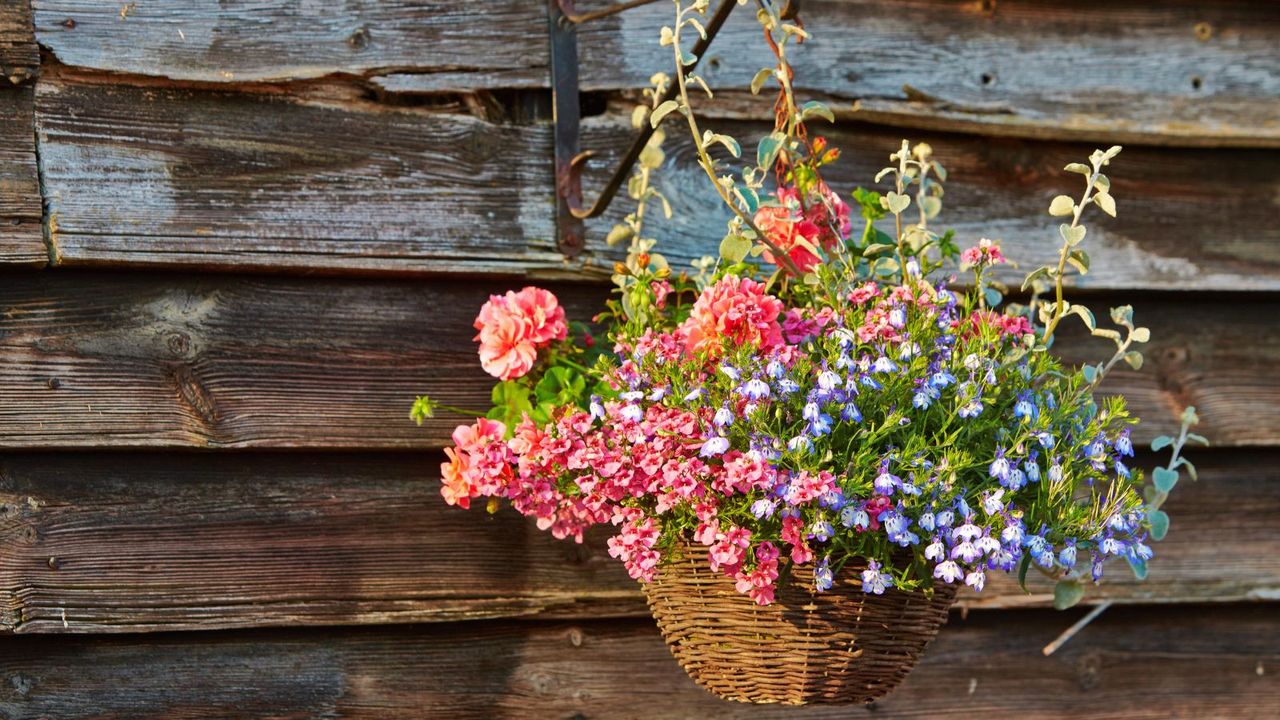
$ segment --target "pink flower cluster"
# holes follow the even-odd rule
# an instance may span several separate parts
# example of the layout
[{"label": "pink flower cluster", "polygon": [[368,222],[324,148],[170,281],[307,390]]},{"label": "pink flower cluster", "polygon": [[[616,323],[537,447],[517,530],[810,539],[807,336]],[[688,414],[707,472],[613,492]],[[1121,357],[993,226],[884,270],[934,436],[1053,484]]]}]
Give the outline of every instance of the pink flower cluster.
[{"label": "pink flower cluster", "polygon": [[[796,188],[784,187],[775,193],[780,205],[760,207],[752,220],[771,243],[785,252],[803,273],[812,270],[821,260],[816,251],[820,248],[831,250],[848,236],[851,228],[850,207],[822,182],[803,203]],[[781,264],[769,250],[763,256],[768,263]]]},{"label": "pink flower cluster", "polygon": [[[455,448],[447,449],[442,494],[448,503],[468,507],[472,497],[506,497],[517,511],[537,519],[538,526],[559,538],[572,537],[580,543],[587,527],[611,522],[619,529],[608,542],[610,555],[622,561],[633,579],[652,581],[661,560],[659,515],[672,512],[687,513],[698,521],[693,540],[707,548],[711,566],[734,580],[740,590],[761,604],[772,603],[780,550],[770,542],[753,543],[751,531],[718,518],[717,505],[730,497],[771,492],[786,484],[788,504],[814,503],[838,487],[831,473],[780,473],[770,462],[734,450],[712,460],[699,457],[701,443],[696,441],[710,419],[685,411],[651,404],[638,421],[623,412],[624,403],[607,402],[601,419],[584,412],[569,413],[541,428],[526,419],[506,441],[502,423],[482,419],[469,426],[460,426],[454,433]],[[804,564],[814,559],[802,522],[795,518],[785,521],[783,535],[793,561]],[[632,505],[639,498],[654,498],[653,509],[648,512]]]},{"label": "pink flower cluster", "polygon": [[962,268],[978,266],[988,266],[1002,264],[1008,261],[996,242],[986,238],[982,238],[977,245],[965,249],[961,254],[961,264]]},{"label": "pink flower cluster", "polygon": [[1013,316],[987,309],[974,311],[969,317],[970,326],[975,332],[979,327],[986,326],[997,328],[1003,336],[1019,338],[1034,331],[1027,317],[1021,315]]},{"label": "pink flower cluster", "polygon": [[473,325],[479,332],[475,338],[480,344],[479,354],[482,366],[487,373],[503,380],[509,380],[524,376],[529,372],[537,358],[537,351],[556,341],[563,340],[568,336],[565,314],[556,297],[549,291],[532,286],[501,296],[493,295],[483,306]]},{"label": "pink flower cluster", "polygon": [[905,327],[908,306],[913,306],[929,313],[934,313],[943,300],[940,291],[922,279],[917,279],[909,284],[891,286],[886,293],[873,282],[868,282],[852,291],[849,296],[850,303],[861,305],[871,305],[856,333],[860,341],[866,343],[878,341],[900,342],[903,338],[900,331]]},{"label": "pink flower cluster", "polygon": [[711,358],[721,355],[726,347],[732,348],[750,346],[766,351],[779,347],[783,344],[782,329],[777,319],[783,310],[783,303],[777,298],[766,293],[763,284],[750,279],[729,275],[700,294],[688,318],[679,330],[686,339],[689,352],[706,351]]}]

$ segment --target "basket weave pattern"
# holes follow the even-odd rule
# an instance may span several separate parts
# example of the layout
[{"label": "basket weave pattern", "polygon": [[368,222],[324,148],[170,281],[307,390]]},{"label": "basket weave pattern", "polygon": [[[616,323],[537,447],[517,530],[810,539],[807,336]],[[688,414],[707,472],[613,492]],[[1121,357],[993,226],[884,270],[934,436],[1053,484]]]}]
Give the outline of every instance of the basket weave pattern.
[{"label": "basket weave pattern", "polygon": [[947,618],[956,593],[955,585],[941,585],[930,598],[923,593],[888,590],[882,596],[863,593],[859,577],[866,564],[850,559],[829,591],[817,593],[792,580],[779,586],[774,604],[761,607],[735,589],[733,581],[722,573],[710,570],[703,548],[689,548],[682,558],[663,565],[654,581],[644,586],[649,606],[663,636],[679,664],[697,684],[724,699],[743,702],[792,704],[825,703],[865,703],[889,693],[904,679]]}]

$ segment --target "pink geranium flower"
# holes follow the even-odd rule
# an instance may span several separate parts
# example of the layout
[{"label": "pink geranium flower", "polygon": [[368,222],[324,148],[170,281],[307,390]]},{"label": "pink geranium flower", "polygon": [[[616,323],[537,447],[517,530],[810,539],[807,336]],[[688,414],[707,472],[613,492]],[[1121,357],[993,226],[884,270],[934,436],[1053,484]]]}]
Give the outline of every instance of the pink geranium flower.
[{"label": "pink geranium flower", "polygon": [[479,353],[483,370],[504,381],[521,377],[529,372],[537,358],[537,351],[555,341],[567,338],[567,327],[564,311],[554,294],[546,290],[530,286],[518,292],[509,292],[502,296],[493,295],[484,305],[473,325],[479,332],[475,338],[480,344]]},{"label": "pink geranium flower", "polygon": [[728,276],[704,290],[695,303],[690,316],[681,327],[690,352],[705,351],[714,357],[719,356],[726,347],[754,346],[766,351],[783,345],[782,330],[778,320],[784,305],[777,298],[765,293],[763,284],[750,279]]},{"label": "pink geranium flower", "polygon": [[[808,272],[821,261],[815,251],[821,242],[821,231],[818,225],[807,219],[797,217],[788,206],[767,206],[759,208],[754,217],[754,223],[774,246],[784,251],[801,271]],[[781,264],[771,251],[767,250],[763,254],[764,259],[770,263]]]}]

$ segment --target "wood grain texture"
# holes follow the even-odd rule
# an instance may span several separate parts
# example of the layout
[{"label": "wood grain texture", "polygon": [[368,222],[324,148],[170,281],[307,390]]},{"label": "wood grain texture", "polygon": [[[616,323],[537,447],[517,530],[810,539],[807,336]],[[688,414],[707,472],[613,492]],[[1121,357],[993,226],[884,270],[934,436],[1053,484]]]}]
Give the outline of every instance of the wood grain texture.
[{"label": "wood grain texture", "polygon": [[[507,508],[495,515],[447,507],[439,496],[438,454],[358,455],[211,454],[12,454],[0,460],[0,631],[22,633],[102,633],[249,627],[388,624],[524,616],[590,618],[649,615],[638,586],[606,552],[609,528],[598,528],[583,545],[557,541]],[[1280,473],[1275,452],[1199,453],[1200,482],[1179,485],[1166,507],[1174,521],[1166,540],[1158,544],[1147,582],[1135,582],[1125,563],[1111,564],[1104,583],[1090,588],[1086,600],[1160,604],[1280,599],[1280,540],[1273,531],[1280,504]],[[1009,578],[995,574],[983,594],[961,593],[961,605],[978,609],[1051,605],[1051,586],[1033,573],[1028,596]],[[1220,498],[1231,498],[1232,513],[1223,515]],[[1152,467],[1149,455],[1137,466]]]},{"label": "wood grain texture", "polygon": [[[998,134],[1067,137],[1193,145],[1280,146],[1280,63],[1273,50],[1280,33],[1280,16],[1273,4],[1257,0],[1214,3],[1075,0],[1068,2],[1002,0],[998,3],[917,0],[905,4],[880,0],[816,0],[806,3],[802,14],[816,38],[792,54],[804,90],[820,90],[880,121]],[[482,15],[457,3],[354,2],[316,7],[300,2],[269,6],[224,3],[214,11],[195,1],[138,4],[123,18],[119,6],[85,0],[35,0],[37,36],[63,63],[102,70],[215,82],[239,82],[338,75],[364,76],[396,92],[437,92],[464,89],[548,86],[545,6],[514,0],[486,3]],[[671,7],[658,3],[588,24],[580,30],[583,88],[598,90],[642,87],[653,72],[670,67],[670,51],[657,45],[657,29],[671,22]],[[759,29],[750,10],[735,13],[712,47],[704,72],[715,87],[744,89],[761,62]]]},{"label": "wood grain texture", "polygon": [[34,94],[31,86],[11,87],[0,86],[0,264],[43,265],[47,263],[47,253],[42,234],[42,205],[36,158],[34,126]]},{"label": "wood grain texture", "polygon": [[[65,265],[127,265],[399,274],[479,273],[601,278],[621,251],[602,244],[609,226],[628,210],[623,200],[590,226],[585,263],[566,264],[554,246],[550,129],[541,125],[494,125],[473,117],[386,106],[358,99],[279,88],[250,93],[109,84],[114,79],[63,71],[46,72],[38,86],[37,115],[44,178],[58,262]],[[1091,226],[1089,246],[1095,271],[1080,281],[1085,287],[1234,290],[1280,290],[1280,157],[1274,151],[1133,149],[1120,156],[1112,174],[1121,217]],[[1029,267],[1056,258],[1056,222],[1045,212],[1053,195],[1075,189],[1075,179],[1060,168],[1089,154],[1091,146],[923,133],[951,174],[942,227],[954,227],[964,243],[985,236],[1004,238],[1008,252]],[[659,184],[673,200],[678,221],[651,224],[673,264],[687,268],[688,260],[716,251],[725,215],[695,161],[690,144],[672,140]],[[901,130],[844,123],[829,134],[847,153],[829,174],[834,187],[846,191],[868,184],[900,141]],[[586,119],[586,144],[601,153],[585,182],[590,197],[633,132],[619,113]],[[752,147],[763,125],[729,121],[714,125]]]},{"label": "wood grain texture", "polygon": [[40,64],[40,56],[33,30],[33,20],[30,0],[0,0],[0,86],[22,84],[34,76]]},{"label": "wood grain texture", "polygon": [[900,690],[873,705],[793,708],[725,703],[696,687],[676,665],[649,620],[563,624],[497,622],[411,628],[44,639],[8,639],[12,651],[0,659],[0,672],[8,679],[0,693],[0,713],[13,720],[44,718],[148,719],[330,717],[388,719],[434,717],[465,718],[973,718],[1260,718],[1272,715],[1280,686],[1275,605],[1245,608],[1111,609],[1050,658],[1039,651],[1081,613],[1042,611],[970,614],[966,621],[954,616]]},{"label": "wood grain texture", "polygon": [[[474,351],[472,321],[489,293],[513,286],[497,283],[242,278],[231,276],[55,274],[5,277],[0,292],[0,448],[189,447],[429,448],[444,444],[458,418],[438,416],[419,429],[406,419],[413,396],[425,393],[454,406],[486,409],[493,380],[480,369]],[[1255,297],[1248,302],[1202,300],[1193,305],[1152,299],[1138,304],[1137,319],[1153,329],[1147,369],[1140,373],[1116,371],[1103,390],[1128,395],[1133,413],[1145,419],[1135,436],[1146,439],[1172,430],[1177,413],[1188,403],[1201,408],[1202,432],[1220,446],[1280,445],[1280,383],[1269,369],[1280,354],[1280,337],[1273,332],[1280,302]],[[574,318],[587,319],[599,309],[605,291],[591,286],[553,286]],[[1110,357],[1103,340],[1064,344],[1063,352],[1074,360]]]}]

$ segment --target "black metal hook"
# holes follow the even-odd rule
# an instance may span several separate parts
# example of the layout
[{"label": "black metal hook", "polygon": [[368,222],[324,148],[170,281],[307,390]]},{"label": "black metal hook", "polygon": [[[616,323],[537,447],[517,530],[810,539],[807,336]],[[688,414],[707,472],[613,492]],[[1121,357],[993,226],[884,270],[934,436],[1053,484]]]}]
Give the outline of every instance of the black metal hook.
[{"label": "black metal hook", "polygon": [[[651,3],[657,0],[631,0],[598,11],[576,14],[573,0],[549,0],[551,65],[554,127],[558,249],[570,258],[583,250],[584,219],[597,217],[605,211],[627,179],[635,163],[656,129],[647,122],[635,139],[600,194],[590,207],[581,207],[581,175],[586,161],[594,155],[593,151],[579,152],[580,111],[578,93],[578,70],[576,28],[579,24]],[[689,72],[695,68],[739,0],[722,0],[705,28],[706,34],[693,46],[694,63],[688,67]],[[799,0],[785,0],[779,16],[793,20],[798,10]],[[679,88],[673,83],[665,91],[658,104],[675,98]],[[763,7],[769,0],[756,0]]]}]

